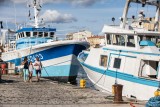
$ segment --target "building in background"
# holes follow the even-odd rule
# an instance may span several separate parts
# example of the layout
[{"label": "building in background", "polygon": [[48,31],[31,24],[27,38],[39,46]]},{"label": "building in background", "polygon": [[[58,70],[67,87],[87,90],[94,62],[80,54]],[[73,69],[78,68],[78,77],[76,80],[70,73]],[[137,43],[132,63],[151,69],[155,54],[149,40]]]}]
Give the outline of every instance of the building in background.
[{"label": "building in background", "polygon": [[86,40],[90,43],[90,47],[97,47],[101,45],[104,45],[105,41],[105,36],[92,35],[92,32],[85,30],[82,31],[69,33],[66,35],[66,38],[70,40],[74,40],[72,39],[76,40],[80,39],[81,40]]},{"label": "building in background", "polygon": [[93,36],[91,37],[87,37],[87,41],[90,43],[90,47],[95,47],[95,48],[105,44],[105,36]]},{"label": "building in background", "polygon": [[9,29],[1,29],[0,38],[1,42],[1,46],[2,44],[5,45],[3,44],[8,44],[9,42],[17,40],[16,39],[16,37],[15,32]]},{"label": "building in background", "polygon": [[92,32],[85,30],[83,30],[78,32],[68,33],[66,36],[66,38],[70,40],[83,40],[87,38],[87,37],[91,37],[92,36]]},{"label": "building in background", "polygon": [[9,50],[12,50],[16,48],[15,42],[16,38],[15,32],[9,29],[1,29],[0,32],[0,52],[4,52],[5,50],[5,52]]}]

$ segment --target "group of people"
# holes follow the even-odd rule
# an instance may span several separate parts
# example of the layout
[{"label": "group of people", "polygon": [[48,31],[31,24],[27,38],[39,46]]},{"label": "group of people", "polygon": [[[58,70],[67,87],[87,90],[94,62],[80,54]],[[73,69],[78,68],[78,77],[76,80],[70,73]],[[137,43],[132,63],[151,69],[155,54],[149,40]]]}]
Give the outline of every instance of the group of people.
[{"label": "group of people", "polygon": [[23,62],[22,63],[23,66],[24,64],[23,71],[24,82],[28,82],[26,81],[31,82],[32,82],[32,75],[35,68],[37,80],[38,83],[40,80],[41,74],[42,64],[39,59],[40,58],[36,57],[36,60],[33,65],[32,61],[28,62],[28,58],[26,57],[25,57]]}]

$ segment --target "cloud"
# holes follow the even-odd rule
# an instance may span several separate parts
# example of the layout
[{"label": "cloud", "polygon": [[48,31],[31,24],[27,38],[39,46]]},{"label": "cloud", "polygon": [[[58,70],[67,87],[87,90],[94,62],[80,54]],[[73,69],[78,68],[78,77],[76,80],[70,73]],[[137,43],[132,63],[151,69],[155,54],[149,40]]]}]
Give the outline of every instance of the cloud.
[{"label": "cloud", "polygon": [[4,0],[0,0],[0,4],[4,3],[6,1]]},{"label": "cloud", "polygon": [[0,5],[3,5],[9,1],[4,0],[0,0]]},{"label": "cloud", "polygon": [[70,14],[63,14],[55,10],[47,10],[44,12],[45,13],[40,16],[40,17],[44,19],[45,22],[50,23],[50,22],[57,23],[69,23],[77,21],[77,19]]},{"label": "cloud", "polygon": [[78,6],[86,6],[84,7],[89,6],[90,6],[96,3],[97,2],[102,1],[100,0],[72,0],[72,4]]},{"label": "cloud", "polygon": [[[97,2],[103,1],[105,0],[40,0],[41,2],[45,4],[46,3],[68,3],[75,6],[84,6],[84,7],[93,5],[94,4]],[[26,0],[11,0],[12,2],[17,3],[25,3],[28,1]],[[30,0],[29,0],[30,2],[32,1]]]},{"label": "cloud", "polygon": [[97,2],[103,1],[101,0],[43,0],[44,3],[67,3],[71,4],[75,6],[90,6],[96,3]]}]

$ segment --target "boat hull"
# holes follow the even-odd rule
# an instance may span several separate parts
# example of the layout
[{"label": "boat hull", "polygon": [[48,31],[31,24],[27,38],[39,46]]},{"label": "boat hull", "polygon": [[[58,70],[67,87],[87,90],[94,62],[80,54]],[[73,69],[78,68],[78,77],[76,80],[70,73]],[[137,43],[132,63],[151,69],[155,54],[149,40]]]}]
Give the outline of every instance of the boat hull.
[{"label": "boat hull", "polygon": [[[27,48],[22,50],[18,50],[11,52],[3,53],[2,56],[2,60],[13,63],[14,64],[18,67],[21,68],[21,63],[23,60],[23,58],[27,56],[29,60],[30,61],[34,62],[36,57],[39,57],[41,61],[43,66],[42,71],[42,77],[49,78],[55,80],[57,80],[63,82],[68,82],[75,83],[78,72],[78,71],[80,64],[77,59],[77,55],[83,50],[87,48],[88,48],[89,45],[85,43],[78,44],[72,43],[73,44],[68,44],[64,43],[66,44],[51,45],[45,46],[36,47],[38,46]],[[33,76],[37,76],[36,75],[34,70]]]},{"label": "boat hull", "polygon": [[[81,62],[82,65],[87,74],[88,77],[94,85],[96,89],[97,89],[103,92],[110,93],[112,92],[112,85],[116,84],[115,83],[115,80],[118,84],[122,84],[123,86],[123,96],[125,96],[129,98],[135,98],[139,100],[147,100],[152,97],[154,96],[154,92],[158,89],[159,82],[157,81],[152,80],[148,80],[141,78],[132,77],[128,75],[120,73],[116,73],[115,71],[104,70],[90,66],[86,64]],[[117,80],[116,78],[117,75]],[[140,90],[137,90],[138,89]]]}]

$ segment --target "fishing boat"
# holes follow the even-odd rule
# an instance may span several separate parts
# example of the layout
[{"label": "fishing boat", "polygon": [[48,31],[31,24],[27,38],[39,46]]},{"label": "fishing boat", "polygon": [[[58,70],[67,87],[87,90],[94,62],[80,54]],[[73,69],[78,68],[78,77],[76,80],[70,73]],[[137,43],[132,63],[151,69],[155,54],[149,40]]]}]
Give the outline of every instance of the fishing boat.
[{"label": "fishing boat", "polygon": [[[33,3],[28,7],[32,7],[34,11],[34,23],[29,24],[34,26],[28,27],[23,27],[17,30],[16,33],[16,40],[9,43],[7,49],[5,46],[5,52],[2,53],[1,58],[4,62],[9,62],[16,67],[21,68],[21,64],[24,58],[24,57],[28,57],[28,60],[33,62],[34,63],[36,57],[39,57],[43,67],[41,76],[47,78],[64,82],[71,82],[71,83],[75,82],[80,64],[79,63],[77,59],[78,54],[84,49],[88,48],[89,47],[89,43],[84,40],[68,40],[62,39],[58,40],[55,33],[56,33],[56,28],[47,28],[43,25],[42,20],[39,19],[39,14],[42,7],[39,0],[33,0]],[[36,75],[34,71],[34,76]],[[12,46],[12,49],[10,49],[11,47]]]},{"label": "fishing boat", "polygon": [[[112,85],[119,84],[123,85],[123,92],[122,90],[123,96],[130,98],[135,98],[138,100],[147,100],[154,96],[155,91],[160,88],[160,50],[156,44],[159,40],[160,36],[160,32],[158,32],[159,24],[160,4],[160,0],[126,0],[124,11],[120,21],[121,22],[119,26],[114,26],[104,25],[102,31],[105,35],[105,44],[99,46],[95,48],[91,48],[90,51],[84,51],[79,54],[78,58],[81,64],[86,72],[88,77],[97,89],[104,92],[112,92]],[[141,12],[137,20],[134,16],[130,19],[127,17],[129,9],[131,3],[139,3],[143,5],[141,6],[151,5],[156,7],[155,18],[151,18],[150,17],[148,21]],[[146,29],[145,26],[146,22],[148,25],[153,24],[153,29]],[[129,21],[130,20],[133,22],[129,23]],[[114,21],[114,18],[111,19]]]}]

